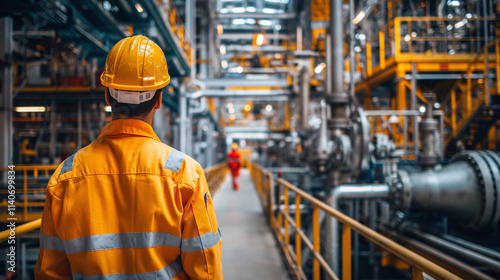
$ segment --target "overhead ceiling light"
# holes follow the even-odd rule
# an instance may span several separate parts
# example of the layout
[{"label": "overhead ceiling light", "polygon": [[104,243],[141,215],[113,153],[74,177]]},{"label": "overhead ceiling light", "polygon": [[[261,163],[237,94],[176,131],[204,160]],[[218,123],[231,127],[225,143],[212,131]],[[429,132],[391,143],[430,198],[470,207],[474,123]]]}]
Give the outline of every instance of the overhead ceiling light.
[{"label": "overhead ceiling light", "polygon": [[426,107],[423,105],[422,104],[419,108],[419,110],[421,113],[425,113],[426,111]]},{"label": "overhead ceiling light", "polygon": [[103,3],[103,7],[106,11],[110,11],[112,7],[109,1],[104,1]]},{"label": "overhead ceiling light", "polygon": [[391,115],[388,121],[389,123],[393,124],[398,123],[400,122],[399,118],[395,115]]},{"label": "overhead ceiling light", "polygon": [[25,106],[21,107],[16,107],[15,110],[17,112],[23,113],[24,112],[45,112],[46,110],[46,108],[42,106]]},{"label": "overhead ceiling light", "polygon": [[235,25],[241,25],[245,24],[245,19],[241,18],[237,18],[239,19],[233,19],[232,23]]},{"label": "overhead ceiling light", "polygon": [[136,10],[140,13],[142,13],[144,11],[142,6],[138,3],[136,3],[135,6]]},{"label": "overhead ceiling light", "polygon": [[245,23],[250,25],[254,25],[256,22],[257,21],[253,18],[247,18],[246,20],[245,18]]},{"label": "overhead ceiling light", "polygon": [[220,24],[218,24],[217,27],[217,32],[219,35],[223,34],[223,26]]},{"label": "overhead ceiling light", "polygon": [[111,106],[105,106],[104,109],[105,112],[111,112]]},{"label": "overhead ceiling light", "polygon": [[224,59],[221,63],[222,68],[225,69],[228,67],[228,62],[225,60]]},{"label": "overhead ceiling light", "polygon": [[265,111],[271,112],[273,110],[273,106],[270,104],[268,104],[265,109],[267,110]]},{"label": "overhead ceiling light", "polygon": [[274,3],[288,4],[289,2],[289,0],[265,0],[265,2]]},{"label": "overhead ceiling light", "polygon": [[364,10],[361,10],[356,16],[353,20],[353,23],[356,24],[357,24],[363,20],[366,14]]},{"label": "overhead ceiling light", "polygon": [[281,30],[282,26],[280,24],[276,24],[275,27],[275,28],[277,31]]},{"label": "overhead ceiling light", "polygon": [[262,34],[258,34],[256,39],[256,43],[258,46],[262,46],[264,39],[264,35]]},{"label": "overhead ceiling light", "polygon": [[226,53],[226,49],[225,45],[221,45],[220,48],[220,53],[221,55],[225,55]]},{"label": "overhead ceiling light", "polygon": [[263,8],[262,11],[263,13],[268,14],[279,14],[284,12],[284,11],[280,9],[268,8]]},{"label": "overhead ceiling light", "polygon": [[458,0],[452,0],[447,2],[448,6],[459,7],[461,4],[462,3]]},{"label": "overhead ceiling light", "polygon": [[232,12],[235,13],[243,13],[245,12],[245,8],[243,7],[234,7],[236,8],[232,8]]},{"label": "overhead ceiling light", "polygon": [[219,11],[219,13],[227,13],[230,11],[226,8],[221,8]]},{"label": "overhead ceiling light", "polygon": [[274,23],[270,20],[262,19],[258,21],[259,24],[263,26],[270,26]]},{"label": "overhead ceiling light", "polygon": [[320,63],[320,64],[316,66],[314,72],[315,70],[316,75],[317,74],[321,73],[326,66],[326,64],[324,63]]},{"label": "overhead ceiling light", "polygon": [[255,13],[257,11],[256,7],[251,6],[247,6],[249,7],[246,7],[246,12]]},{"label": "overhead ceiling light", "polygon": [[243,71],[243,67],[242,66],[238,66],[236,69],[237,74],[238,73],[242,73]]}]

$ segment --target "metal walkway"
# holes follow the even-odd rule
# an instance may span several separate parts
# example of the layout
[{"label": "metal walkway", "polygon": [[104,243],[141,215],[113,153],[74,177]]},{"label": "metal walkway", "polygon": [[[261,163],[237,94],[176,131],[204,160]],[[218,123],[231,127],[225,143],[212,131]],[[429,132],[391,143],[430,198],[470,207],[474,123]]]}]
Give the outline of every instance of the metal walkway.
[{"label": "metal walkway", "polygon": [[221,187],[214,196],[214,205],[222,236],[222,259],[224,279],[237,280],[255,280],[253,279],[273,280],[289,279],[279,252],[279,249],[277,245],[263,213],[262,207],[249,173],[248,169],[242,169],[240,176],[240,190],[234,192],[231,185],[231,178],[229,175]]}]

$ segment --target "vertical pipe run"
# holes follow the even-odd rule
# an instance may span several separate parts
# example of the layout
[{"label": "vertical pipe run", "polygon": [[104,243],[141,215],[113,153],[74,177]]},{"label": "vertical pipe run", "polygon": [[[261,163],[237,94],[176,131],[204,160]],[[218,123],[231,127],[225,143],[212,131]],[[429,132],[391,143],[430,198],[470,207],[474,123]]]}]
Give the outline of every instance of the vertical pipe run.
[{"label": "vertical pipe run", "polygon": [[343,78],[344,66],[344,60],[343,62],[344,54],[343,37],[344,33],[343,26],[342,8],[343,0],[332,0],[330,7],[330,31],[331,35],[332,55],[332,84],[333,88],[332,89],[334,94],[342,93],[344,90]]},{"label": "vertical pipe run", "polygon": [[485,92],[486,94],[485,105],[488,106],[490,102],[490,98],[489,77],[489,62],[488,53],[489,55],[488,48],[488,19],[487,6],[488,0],[483,0],[483,9],[484,17],[483,15],[484,33],[485,57],[485,69],[484,73],[485,77],[484,81],[485,83]]},{"label": "vertical pipe run", "polygon": [[[0,166],[5,167],[11,164],[13,157],[12,153],[13,149],[13,119],[12,115],[13,101],[13,91],[12,66],[9,60],[11,59],[13,50],[12,38],[13,26],[13,21],[11,17],[0,18],[0,60],[4,61],[4,62],[0,69],[2,83],[2,87],[0,90],[0,134],[2,135],[0,138]],[[0,178],[3,180],[2,175]]]},{"label": "vertical pipe run", "polygon": [[187,138],[187,121],[188,123],[187,108],[186,85],[182,84],[180,88],[179,101],[179,150],[185,153],[187,152],[187,145],[188,147]]},{"label": "vertical pipe run", "polygon": [[82,148],[83,143],[82,139],[83,133],[82,118],[83,120],[82,111],[82,101],[80,98],[78,101],[77,120],[78,118],[78,141],[77,148],[78,150]]}]

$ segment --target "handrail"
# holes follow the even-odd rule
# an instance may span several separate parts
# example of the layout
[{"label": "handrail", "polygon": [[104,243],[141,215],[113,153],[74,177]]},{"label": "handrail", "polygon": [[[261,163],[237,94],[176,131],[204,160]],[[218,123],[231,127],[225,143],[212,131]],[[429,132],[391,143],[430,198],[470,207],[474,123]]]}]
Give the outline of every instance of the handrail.
[{"label": "handrail", "polygon": [[[219,189],[224,180],[228,170],[226,163],[221,163],[216,165],[209,167],[204,170],[209,188],[212,195]],[[41,218],[34,220],[16,227],[15,230],[15,236],[18,237],[22,235],[32,231],[40,228],[41,224]],[[6,241],[9,237],[11,233],[10,229],[0,232],[0,242]],[[19,166],[19,169],[24,171],[31,170],[35,167],[43,167],[39,169],[42,169],[48,167],[53,167],[57,168],[57,165],[52,166]],[[4,169],[6,168],[1,168],[0,171]],[[18,166],[16,166],[16,171],[18,168]]]},{"label": "handrail", "polygon": [[[15,203],[15,207],[22,207],[22,214],[19,215],[17,221],[20,222],[28,222],[40,218],[42,214],[41,212],[32,212],[28,211],[28,207],[43,207],[43,203],[36,201],[34,202],[29,200],[28,194],[33,194],[37,195],[41,193],[45,193],[45,189],[37,188],[29,188],[31,181],[27,179],[29,175],[36,179],[40,179],[40,172],[44,173],[46,179],[50,178],[53,172],[57,169],[58,165],[15,165],[14,170],[16,177],[18,173],[22,173],[23,181],[22,189],[20,188],[16,188],[16,194],[24,194],[23,200]],[[9,205],[5,199],[0,204],[0,209],[4,209],[0,215],[0,221],[9,222],[9,216],[6,209]],[[0,172],[7,172],[12,170],[9,168],[1,167]],[[0,190],[0,194],[3,194],[5,190]]]},{"label": "handrail", "polygon": [[[407,249],[386,237],[333,208],[283,179],[281,178],[277,180],[278,190],[278,206],[283,202],[283,207],[277,207],[277,225],[271,227],[274,231],[280,242],[287,258],[292,261],[292,268],[300,279],[305,279],[302,269],[301,250],[301,240],[310,249],[314,258],[313,263],[313,279],[316,280],[320,279],[320,265],[331,279],[339,279],[338,277],[321,255],[320,246],[320,226],[319,211],[321,210],[327,215],[343,223],[342,236],[343,245],[342,248],[342,257],[343,279],[351,279],[351,229],[357,232],[370,241],[376,244],[388,252],[398,257],[413,266],[413,275],[420,275],[424,272],[438,279],[462,279],[457,276],[417,254]],[[313,240],[311,241],[301,229],[300,210],[300,205],[302,198],[313,204]],[[252,177],[257,185],[263,183],[256,180],[262,179],[265,173],[264,169],[260,167],[256,168],[252,167]],[[295,219],[288,214],[290,208],[288,195],[290,190],[295,193]],[[289,225],[295,230],[295,252],[289,243]],[[270,217],[275,216],[272,211]]]}]

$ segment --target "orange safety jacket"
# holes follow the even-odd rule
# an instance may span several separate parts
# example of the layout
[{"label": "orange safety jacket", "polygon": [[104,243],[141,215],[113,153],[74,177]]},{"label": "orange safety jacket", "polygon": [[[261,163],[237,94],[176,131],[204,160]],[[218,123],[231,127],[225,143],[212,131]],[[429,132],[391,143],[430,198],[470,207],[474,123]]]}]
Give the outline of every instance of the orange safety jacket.
[{"label": "orange safety jacket", "polygon": [[149,124],[139,120],[124,119],[111,121],[96,140],[67,159],[58,167],[48,184],[40,234],[40,250],[35,270],[35,279],[103,279],[107,280],[128,279],[222,279],[221,252],[221,237],[205,175],[201,166],[193,159],[161,142]]}]

